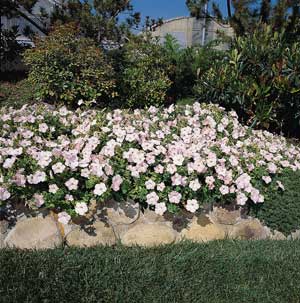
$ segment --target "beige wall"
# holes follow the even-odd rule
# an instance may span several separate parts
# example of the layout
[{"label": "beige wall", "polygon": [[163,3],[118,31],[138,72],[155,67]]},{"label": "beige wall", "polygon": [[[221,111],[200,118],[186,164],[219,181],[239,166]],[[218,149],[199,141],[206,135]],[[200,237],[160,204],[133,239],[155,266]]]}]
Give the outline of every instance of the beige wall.
[{"label": "beige wall", "polygon": [[[158,37],[163,40],[166,34],[172,34],[180,42],[183,47],[187,47],[201,45],[204,22],[204,19],[197,20],[196,18],[188,17],[179,17],[169,20],[165,21],[162,25],[157,27],[152,33],[153,37]],[[233,31],[231,27],[227,25],[223,25],[218,23],[213,20],[206,20],[205,39],[206,43],[213,40],[217,38],[217,32],[222,31],[229,35],[233,36]]]}]

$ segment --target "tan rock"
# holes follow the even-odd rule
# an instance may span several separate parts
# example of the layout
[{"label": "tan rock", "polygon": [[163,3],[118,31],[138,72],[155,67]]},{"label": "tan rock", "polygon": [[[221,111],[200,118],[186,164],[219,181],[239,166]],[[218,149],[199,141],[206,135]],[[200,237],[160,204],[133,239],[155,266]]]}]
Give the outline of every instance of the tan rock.
[{"label": "tan rock", "polygon": [[136,225],[130,229],[122,236],[121,240],[122,244],[128,246],[137,245],[141,246],[150,247],[175,242],[177,233],[170,227],[161,223],[147,224],[140,223]]},{"label": "tan rock", "polygon": [[203,215],[202,215],[198,218],[195,217],[189,227],[181,231],[181,238],[183,239],[187,239],[196,242],[207,242],[207,241],[223,239],[226,237],[226,229],[223,229],[221,225],[211,222],[207,216]]},{"label": "tan rock", "polygon": [[231,232],[229,236],[234,239],[248,240],[252,239],[255,240],[266,239],[270,237],[270,231],[267,227],[263,226],[261,222],[257,219],[245,219],[234,225]]},{"label": "tan rock", "polygon": [[147,209],[145,209],[143,213],[141,211],[140,217],[140,221],[147,223],[155,223],[160,222],[162,223],[166,221],[164,217],[155,213],[154,211]]},{"label": "tan rock", "polygon": [[62,244],[62,239],[58,229],[56,223],[52,217],[48,216],[44,218],[40,217],[28,218],[17,223],[15,227],[9,232],[4,242],[6,246],[19,248],[24,249],[42,249],[53,248]]},{"label": "tan rock", "polygon": [[0,234],[5,234],[7,232],[9,223],[7,223],[9,222],[5,220],[1,220],[0,223]]},{"label": "tan rock", "polygon": [[237,223],[240,220],[241,216],[241,212],[239,209],[237,210],[230,211],[220,207],[214,207],[212,212],[211,212],[209,216],[212,222],[214,223],[228,225],[233,225]]},{"label": "tan rock", "polygon": [[0,234],[0,249],[5,247],[5,246],[4,242],[5,238],[4,234]]},{"label": "tan rock", "polygon": [[282,233],[276,230],[274,230],[273,233],[270,234],[270,239],[273,240],[286,240],[286,236]]},{"label": "tan rock", "polygon": [[126,224],[130,224],[137,220],[139,216],[139,204],[132,201],[117,202],[112,200],[106,202],[103,206],[100,211],[100,217],[105,218],[111,225]]},{"label": "tan rock", "polygon": [[291,233],[291,235],[289,237],[290,240],[300,240],[300,230],[296,230],[295,232]]},{"label": "tan rock", "polygon": [[87,232],[79,227],[69,233],[66,237],[66,241],[69,246],[86,247],[90,247],[98,245],[114,245],[116,242],[115,236],[112,228],[106,224],[100,221],[96,221],[92,226],[88,228],[90,232]]}]

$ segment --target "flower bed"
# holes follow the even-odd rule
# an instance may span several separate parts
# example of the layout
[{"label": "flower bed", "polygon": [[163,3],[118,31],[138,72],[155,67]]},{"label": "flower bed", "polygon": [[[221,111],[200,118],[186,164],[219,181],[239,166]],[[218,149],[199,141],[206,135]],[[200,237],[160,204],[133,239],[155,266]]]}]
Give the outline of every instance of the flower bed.
[{"label": "flower bed", "polygon": [[271,190],[284,190],[284,184],[272,179],[286,167],[296,171],[300,169],[300,148],[287,143],[285,138],[273,135],[265,131],[254,131],[240,124],[235,112],[226,113],[222,108],[212,105],[202,105],[196,103],[192,106],[173,106],[163,109],[151,107],[147,110],[136,110],[132,112],[117,110],[110,112],[88,110],[72,112],[63,107],[56,110],[47,106],[25,107],[19,110],[11,109],[0,109],[0,199],[2,204],[21,199],[31,208],[45,207],[57,210],[60,223],[68,223],[72,216],[87,214],[90,202],[94,201],[101,202],[111,198],[117,201],[131,199],[139,202],[142,207],[149,207],[160,215],[167,211],[176,212],[180,207],[194,213],[205,203],[209,202],[246,204],[247,202],[262,203],[267,192]]}]

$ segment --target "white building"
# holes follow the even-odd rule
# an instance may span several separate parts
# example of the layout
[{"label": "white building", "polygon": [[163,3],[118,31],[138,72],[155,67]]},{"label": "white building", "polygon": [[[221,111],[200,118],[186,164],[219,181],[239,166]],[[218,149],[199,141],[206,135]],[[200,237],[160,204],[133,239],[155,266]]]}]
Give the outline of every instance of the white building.
[{"label": "white building", "polygon": [[[44,37],[44,33],[40,29],[46,28],[49,20],[45,19],[41,14],[41,9],[50,16],[56,5],[57,6],[61,6],[61,0],[39,0],[34,6],[31,12],[28,12],[27,10],[20,8],[21,13],[26,16],[20,16],[13,18],[9,18],[5,16],[1,16],[1,29],[9,29],[14,26],[18,26],[19,32],[19,36],[17,39],[20,43],[24,44],[28,44],[32,45],[30,38],[24,35],[24,30],[29,29],[34,33]],[[28,19],[32,20],[34,22],[30,22]]]},{"label": "white building", "polygon": [[[219,32],[223,32],[227,35],[232,36],[233,34],[233,29],[229,25],[220,23],[213,19],[209,18],[205,18],[197,19],[193,17],[178,17],[163,21],[163,25],[155,26],[153,29],[152,36],[159,37],[162,42],[167,34],[170,34],[176,38],[181,46],[184,47],[199,46],[204,45],[211,41],[216,39]],[[223,44],[222,48],[226,46]]]},{"label": "white building", "polygon": [[[34,44],[28,35],[26,35],[26,32],[31,33],[44,37],[46,29],[49,24],[49,18],[42,14],[41,15],[42,10],[46,15],[50,16],[52,12],[56,6],[61,6],[62,0],[38,0],[34,6],[31,12],[29,12],[21,7],[19,8],[20,12],[17,17],[11,18],[6,17],[8,16],[1,16],[1,30],[8,30],[16,26],[18,29],[18,36],[16,39],[18,43],[24,46],[34,46]],[[14,71],[22,71],[26,68],[18,56],[13,62],[1,62],[0,69],[1,72]]]}]

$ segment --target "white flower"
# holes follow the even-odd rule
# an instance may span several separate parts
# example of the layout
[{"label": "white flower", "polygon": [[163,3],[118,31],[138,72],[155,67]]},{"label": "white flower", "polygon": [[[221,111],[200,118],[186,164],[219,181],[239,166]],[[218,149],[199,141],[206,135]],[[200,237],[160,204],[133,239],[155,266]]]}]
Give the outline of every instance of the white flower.
[{"label": "white flower", "polygon": [[55,194],[59,189],[57,185],[56,184],[52,184],[50,185],[49,186],[49,192]]},{"label": "white flower", "polygon": [[189,188],[190,188],[194,191],[196,191],[200,189],[201,188],[201,184],[200,184],[198,179],[194,179],[196,180],[192,180],[189,184]]},{"label": "white flower", "polygon": [[182,196],[181,194],[175,191],[173,191],[169,193],[168,196],[170,203],[179,204]]},{"label": "white flower", "polygon": [[16,157],[10,157],[12,158],[7,158],[4,162],[2,166],[4,167],[2,168],[8,169],[12,167],[16,160]]},{"label": "white flower", "polygon": [[33,199],[34,197],[34,201],[37,207],[41,207],[44,203],[45,202],[42,194],[34,194]]},{"label": "white flower", "polygon": [[39,131],[42,133],[46,133],[49,128],[47,124],[46,123],[43,123],[39,124]]},{"label": "white flower", "polygon": [[7,190],[6,188],[2,187],[0,187],[0,200],[3,201],[4,201],[10,198],[11,195],[10,194]]},{"label": "white flower", "polygon": [[269,176],[263,176],[262,178],[265,183],[268,184],[272,181],[271,177]]},{"label": "white flower", "polygon": [[196,212],[197,209],[199,209],[199,205],[197,200],[193,199],[189,200],[187,200],[187,205],[186,203],[185,207],[188,211],[193,213]]},{"label": "white flower", "polygon": [[74,201],[74,197],[72,195],[68,194],[65,195],[65,200],[70,201]]},{"label": "white flower", "polygon": [[123,180],[121,176],[119,175],[117,175],[113,177],[112,180],[112,186],[111,186],[114,191],[119,191],[120,189],[120,187],[123,182]]},{"label": "white flower", "polygon": [[217,158],[215,154],[211,152],[211,153],[208,154],[208,159],[207,157],[206,163],[208,167],[212,167],[216,166],[217,162]]},{"label": "white flower", "polygon": [[70,178],[69,180],[65,182],[65,186],[71,191],[72,190],[76,190],[78,189],[78,185],[79,181],[78,180],[74,178]]},{"label": "white flower", "polygon": [[57,163],[52,166],[52,169],[55,174],[62,173],[64,171],[65,167],[65,165],[60,162]]},{"label": "white flower", "polygon": [[165,189],[165,185],[164,182],[162,182],[157,185],[157,190],[161,192]]},{"label": "white flower", "polygon": [[66,212],[60,212],[58,215],[58,222],[63,223],[61,224],[67,225],[71,219],[71,216]]},{"label": "white flower", "polygon": [[155,188],[156,184],[153,180],[150,179],[145,182],[146,189],[151,190]]},{"label": "white flower", "polygon": [[247,196],[243,193],[239,192],[238,192],[236,200],[238,205],[245,205],[248,200]]},{"label": "white flower", "polygon": [[107,188],[105,184],[103,183],[98,183],[100,184],[96,184],[95,187],[94,191],[93,192],[95,195],[100,196],[107,191]]},{"label": "white flower", "polygon": [[33,184],[38,184],[42,182],[45,182],[46,180],[46,176],[45,172],[41,171],[37,171],[32,175],[28,175],[27,177],[28,183]]},{"label": "white flower", "polygon": [[178,155],[174,155],[173,158],[173,163],[178,166],[181,166],[183,164],[184,158],[181,154],[176,154]]},{"label": "white flower", "polygon": [[162,202],[160,203],[155,204],[155,213],[159,215],[163,215],[167,210],[167,208],[165,204],[165,203]]},{"label": "white flower", "polygon": [[82,202],[78,202],[77,204],[76,202],[75,208],[75,212],[80,215],[82,216],[83,215],[88,212],[88,208],[86,203]]},{"label": "white flower", "polygon": [[150,205],[155,205],[159,200],[159,196],[154,192],[150,192],[152,193],[147,194],[146,199],[147,203]]},{"label": "white flower", "polygon": [[225,185],[222,185],[219,190],[221,191],[219,192],[223,195],[225,195],[229,193],[229,187]]}]

